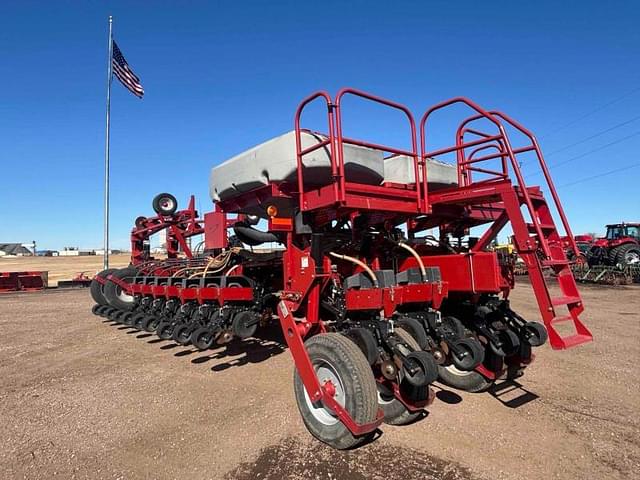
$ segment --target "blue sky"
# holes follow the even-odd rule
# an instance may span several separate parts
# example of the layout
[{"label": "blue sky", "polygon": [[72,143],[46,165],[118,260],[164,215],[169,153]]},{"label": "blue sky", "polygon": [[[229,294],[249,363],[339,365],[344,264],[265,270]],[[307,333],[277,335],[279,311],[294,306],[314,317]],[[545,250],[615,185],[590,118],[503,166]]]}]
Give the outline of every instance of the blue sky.
[{"label": "blue sky", "polygon": [[[140,101],[114,81],[112,97],[112,246],[125,247],[134,217],[151,213],[150,200],[159,191],[173,192],[184,205],[190,193],[196,194],[201,211],[212,207],[207,195],[208,173],[213,165],[268,138],[292,129],[294,111],[301,97],[321,88],[334,93],[342,86],[352,86],[405,103],[419,117],[429,105],[460,94],[510,114],[538,134],[575,233],[603,230],[604,223],[640,219],[640,200],[638,196],[640,125],[640,10],[639,2],[445,2],[223,2],[53,2],[7,1],[0,8],[0,241],[37,241],[42,248],[101,246],[107,15],[114,15],[114,37],[145,87],[146,97]],[[393,143],[406,141],[405,125],[354,106],[349,121],[353,132]],[[454,131],[443,124],[433,129],[433,137],[443,145],[453,139]],[[570,183],[632,164],[636,166],[592,181]]]}]

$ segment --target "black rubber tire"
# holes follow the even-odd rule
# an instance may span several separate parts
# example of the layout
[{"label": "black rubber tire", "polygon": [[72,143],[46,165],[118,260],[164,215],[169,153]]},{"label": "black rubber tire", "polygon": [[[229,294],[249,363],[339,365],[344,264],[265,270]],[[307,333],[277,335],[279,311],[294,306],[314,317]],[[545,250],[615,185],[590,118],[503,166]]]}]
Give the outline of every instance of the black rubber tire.
[{"label": "black rubber tire", "polygon": [[468,353],[462,359],[458,358],[455,354],[451,353],[451,359],[454,364],[459,370],[470,371],[474,369],[484,361],[484,349],[478,340],[468,337],[470,338],[462,338],[455,341],[455,345],[464,350]]},{"label": "black rubber tire", "polygon": [[183,323],[175,326],[172,333],[172,339],[180,345],[186,346],[191,343],[190,337],[194,327],[193,325]]},{"label": "black rubber tire", "polygon": [[464,326],[460,320],[452,316],[442,317],[442,324],[445,330],[456,338],[464,338],[466,334]]},{"label": "black rubber tire", "polygon": [[[135,300],[133,296],[125,294],[117,284],[108,280],[104,287],[103,292],[104,296],[109,304],[113,307],[125,311],[129,311],[133,309],[135,305]],[[133,267],[128,267],[111,272],[111,275],[121,280],[127,280],[137,275],[137,270]]]},{"label": "black rubber tire", "polygon": [[368,329],[357,327],[359,328],[353,328],[348,331],[349,338],[356,343],[367,359],[370,365],[376,364],[380,355],[378,344],[372,332]]},{"label": "black rubber tire", "polygon": [[155,332],[157,327],[160,322],[160,320],[156,317],[149,315],[145,315],[144,319],[142,321],[141,326],[144,331],[152,333]]},{"label": "black rubber tire", "polygon": [[136,218],[134,223],[136,227],[136,228],[140,229],[143,228],[144,224],[144,223],[147,219],[147,218],[143,216],[140,216]]},{"label": "black rubber tire", "polygon": [[160,193],[153,198],[152,205],[153,209],[158,215],[168,216],[172,215],[176,212],[178,205],[176,198],[172,195],[168,193]]},{"label": "black rubber tire", "polygon": [[115,311],[117,310],[113,308],[107,305],[102,309],[101,314],[102,317],[110,319],[111,314]]},{"label": "black rubber tire", "polygon": [[472,393],[478,393],[483,392],[490,388],[494,382],[486,378],[476,371],[465,372],[452,370],[452,366],[439,366],[439,380],[443,383],[454,388]]},{"label": "black rubber tire", "polygon": [[120,316],[123,312],[120,310],[113,308],[112,308],[107,315],[109,319],[117,323],[120,323]]},{"label": "black rubber tire", "polygon": [[[104,285],[93,279],[90,284],[90,293],[92,298],[96,304],[103,305],[108,305],[108,301],[104,296]],[[100,272],[95,275],[101,278],[104,278],[117,269],[110,268],[112,269],[107,269]]]},{"label": "black rubber tire", "polygon": [[136,315],[131,312],[129,312],[123,311],[119,317],[121,323],[128,326],[133,326],[133,322],[135,321],[135,316]]},{"label": "black rubber tire", "polygon": [[[344,389],[344,407],[358,424],[366,424],[376,420],[378,408],[376,383],[370,366],[365,356],[355,343],[347,337],[337,333],[325,333],[311,337],[305,343],[305,347],[312,363],[316,369],[320,365],[328,365],[333,369]],[[298,407],[304,423],[309,432],[320,441],[340,450],[354,447],[365,441],[373,434],[355,437],[340,420],[333,423],[324,423],[317,419],[309,408],[306,391],[296,368],[294,372],[294,391]]]},{"label": "black rubber tire", "polygon": [[99,304],[94,304],[91,311],[93,315],[99,315],[98,310],[103,306]]},{"label": "black rubber tire", "polygon": [[[399,426],[408,424],[413,422],[423,415],[423,410],[412,412],[407,409],[404,404],[397,399],[383,386],[378,383],[378,395],[379,407],[383,410],[385,423],[391,425]],[[428,387],[416,387],[403,383],[400,388],[402,389],[404,394],[415,400],[423,400],[427,398],[429,392]]]},{"label": "black rubber tire", "polygon": [[422,350],[418,350],[410,353],[406,358],[418,363],[420,367],[419,371],[412,375],[409,374],[408,370],[404,369],[405,376],[405,380],[415,387],[421,387],[426,386],[434,382],[438,377],[438,366],[433,356],[429,353]]},{"label": "black rubber tire", "polygon": [[172,335],[175,324],[166,321],[160,323],[156,329],[156,333],[158,337],[164,340],[168,340],[172,338]]},{"label": "black rubber tire", "polygon": [[193,346],[202,351],[209,349],[213,346],[215,340],[215,336],[212,331],[209,327],[201,327],[192,332],[191,338],[191,342]]},{"label": "black rubber tire", "polygon": [[635,263],[629,262],[627,257],[631,254],[640,258],[640,246],[633,244],[625,244],[620,246],[615,249],[615,264],[625,266],[634,264],[636,265],[640,265],[640,263]]},{"label": "black rubber tire", "polygon": [[137,330],[142,330],[142,323],[146,317],[147,316],[143,313],[139,313],[134,315],[131,321],[131,326]]},{"label": "black rubber tire", "polygon": [[527,335],[525,340],[523,344],[526,342],[529,346],[533,347],[537,347],[541,346],[546,343],[548,338],[548,334],[545,328],[541,323],[537,322],[526,322],[523,328],[526,330]]},{"label": "black rubber tire", "polygon": [[421,349],[426,349],[429,345],[427,334],[424,328],[420,322],[414,318],[410,317],[400,317],[396,323],[400,327],[409,333],[416,341]]},{"label": "black rubber tire", "polygon": [[234,315],[232,322],[232,330],[235,336],[242,339],[244,339],[254,336],[259,324],[254,321],[258,318],[257,312],[243,311]]}]

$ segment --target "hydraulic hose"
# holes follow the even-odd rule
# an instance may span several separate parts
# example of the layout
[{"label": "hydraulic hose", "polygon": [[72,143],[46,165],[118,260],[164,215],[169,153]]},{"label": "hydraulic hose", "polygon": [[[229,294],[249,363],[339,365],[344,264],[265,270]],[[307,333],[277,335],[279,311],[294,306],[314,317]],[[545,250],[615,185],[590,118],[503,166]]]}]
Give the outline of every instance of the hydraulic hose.
[{"label": "hydraulic hose", "polygon": [[359,266],[365,270],[370,277],[373,283],[374,287],[379,288],[379,283],[373,271],[367,264],[360,260],[356,258],[342,254],[338,254],[334,252],[329,252],[329,255],[335,258],[347,261]]},{"label": "hydraulic hose", "polygon": [[426,281],[427,278],[425,266],[420,256],[415,249],[414,249],[407,244],[402,242],[397,242],[397,245],[402,248],[409,252],[416,260],[419,266],[421,272],[422,280]]},{"label": "hydraulic hose", "polygon": [[260,245],[264,243],[268,243],[272,242],[277,243],[281,242],[275,234],[268,232],[263,232],[245,224],[238,222],[233,227],[234,232],[236,235],[242,242],[252,246]]}]

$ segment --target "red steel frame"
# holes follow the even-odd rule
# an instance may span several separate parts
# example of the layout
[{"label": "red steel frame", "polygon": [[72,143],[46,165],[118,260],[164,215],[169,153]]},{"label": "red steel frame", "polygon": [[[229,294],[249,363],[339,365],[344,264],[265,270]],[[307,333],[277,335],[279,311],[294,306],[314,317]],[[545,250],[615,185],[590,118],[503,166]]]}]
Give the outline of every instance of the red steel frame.
[{"label": "red steel frame", "polygon": [[[407,222],[410,235],[435,226],[445,233],[457,225],[467,227],[490,224],[487,231],[465,255],[420,255],[426,266],[439,266],[445,281],[386,288],[351,290],[346,292],[346,309],[383,311],[387,318],[401,305],[407,303],[430,303],[436,310],[449,293],[475,298],[484,293],[507,295],[514,284],[498,263],[496,253],[483,251],[508,222],[512,223],[518,249],[529,269],[533,286],[553,348],[567,348],[591,339],[591,334],[577,318],[584,308],[572,276],[567,275],[568,264],[549,209],[538,187],[526,187],[515,155],[535,150],[566,233],[574,240],[535,137],[521,125],[500,112],[488,112],[466,98],[459,97],[443,102],[427,110],[420,120],[420,153],[417,147],[417,131],[413,115],[405,106],[355,89],[347,88],[339,91],[334,100],[322,90],[304,99],[295,113],[297,187],[273,183],[216,205],[215,215],[206,216],[203,228],[191,201],[181,220],[170,220],[173,234],[179,243],[190,234],[217,231],[216,244],[220,243],[219,232],[231,225],[225,213],[247,214],[251,209],[266,209],[265,203],[275,199],[297,205],[301,212],[314,212],[312,223],[320,224],[345,216],[351,219],[363,212],[400,223]],[[311,334],[327,331],[320,316],[320,291],[332,278],[331,260],[325,255],[317,266],[309,245],[298,246],[292,212],[278,222],[270,218],[269,227],[286,238],[283,256],[283,286],[277,311],[283,332],[304,386],[312,401],[323,401],[356,436],[374,430],[382,421],[381,411],[373,423],[359,425],[335,399],[333,385],[320,383],[304,345],[304,338]],[[411,150],[404,150],[343,136],[342,103],[345,96],[353,96],[403,112],[409,123]],[[395,155],[405,155],[414,160],[415,185],[384,184],[377,186],[349,182],[345,177],[344,144],[376,149]],[[454,146],[433,151],[427,151],[426,122],[435,111],[459,103],[469,106],[476,114],[463,121],[457,131]],[[225,288],[132,285],[127,288],[144,295],[169,296],[185,301],[225,301]],[[328,131],[322,140],[310,147],[302,148],[301,116],[306,106],[319,99],[326,103]],[[428,183],[427,159],[454,152],[457,158],[458,186],[431,192]],[[307,188],[303,172],[304,156],[320,148],[329,148],[332,181],[329,185]],[[552,325],[563,318],[555,314],[555,306],[567,305],[578,335],[562,338]],[[542,273],[544,265],[556,270],[564,297],[551,298]],[[530,138],[531,146],[513,149],[502,121]],[[167,219],[159,219],[135,234],[136,241],[168,225]],[[473,121],[485,118],[495,126],[499,134],[487,134],[469,126]],[[479,167],[480,162],[500,157],[501,172]],[[408,402],[396,387],[395,395],[412,411],[425,405]],[[416,267],[417,261],[410,257],[400,265],[400,270]],[[524,203],[531,215],[532,223],[526,224],[520,209]],[[473,182],[472,172],[490,175],[489,179]],[[517,181],[514,186],[509,179],[509,160]],[[491,379],[497,374],[479,366],[479,371]],[[497,153],[477,157],[478,153],[495,148]],[[465,142],[468,133],[480,138]]]}]

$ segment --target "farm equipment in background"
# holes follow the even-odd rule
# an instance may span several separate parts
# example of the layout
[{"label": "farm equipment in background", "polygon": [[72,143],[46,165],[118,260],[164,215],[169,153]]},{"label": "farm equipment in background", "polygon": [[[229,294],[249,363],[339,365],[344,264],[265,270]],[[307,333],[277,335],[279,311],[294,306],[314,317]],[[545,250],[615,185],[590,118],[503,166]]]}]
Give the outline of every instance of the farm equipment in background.
[{"label": "farm equipment in background", "polygon": [[85,272],[79,272],[75,277],[70,280],[58,280],[58,288],[75,288],[79,287],[84,288],[90,287],[93,278],[85,274]]},{"label": "farm equipment in background", "polygon": [[607,225],[607,232],[605,237],[596,239],[592,244],[587,255],[589,266],[600,265],[617,266],[622,267],[631,266],[640,264],[640,223],[623,223]]},{"label": "farm equipment in background", "polygon": [[[153,204],[157,217],[138,219],[132,235],[132,262],[129,268],[99,272],[91,286],[95,314],[203,350],[255,335],[259,327],[278,321],[295,364],[294,393],[302,419],[312,435],[337,449],[351,448],[371,438],[381,422],[402,426],[419,418],[435,396],[429,385],[437,380],[473,393],[489,389],[496,381],[518,378],[534,360],[532,349],[549,341],[553,349],[566,349],[593,340],[579,316],[585,310],[551,212],[554,206],[575,255],[579,253],[537,142],[528,130],[500,111],[487,111],[466,98],[453,98],[426,111],[418,126],[405,106],[353,89],[343,89],[334,98],[322,91],[305,98],[296,111],[294,131],[260,145],[213,168],[209,187],[215,209],[200,220],[191,200],[188,210],[178,213],[175,198],[166,194]],[[406,119],[409,149],[350,138],[343,133],[343,103],[345,98],[374,103],[400,113]],[[513,312],[507,296],[514,286],[513,263],[489,247],[506,224],[511,224],[515,249],[526,266],[544,325]],[[427,146],[434,113],[454,105],[464,106],[473,113],[461,121],[451,146],[436,149]],[[150,234],[167,228],[186,254],[179,258],[176,247],[168,259],[152,260],[144,244]],[[535,154],[554,201],[548,204],[539,187],[525,186],[518,156]],[[327,126],[322,133],[301,128],[301,116],[307,105],[319,102],[326,110]],[[201,233],[205,235],[204,253],[194,255],[186,246],[185,237]],[[467,238],[471,227],[487,227],[481,238]],[[455,155],[455,166],[440,161],[445,155]],[[267,243],[278,247],[258,251],[253,248]],[[543,276],[543,268],[554,270],[554,278]],[[515,145],[507,130],[525,142]],[[435,228],[440,232],[437,238],[426,233]]]},{"label": "farm equipment in background", "polygon": [[48,286],[48,271],[24,271],[22,272],[0,272],[0,293],[5,292],[28,291],[37,291],[46,289]]}]

